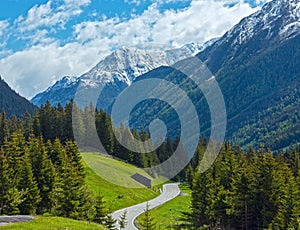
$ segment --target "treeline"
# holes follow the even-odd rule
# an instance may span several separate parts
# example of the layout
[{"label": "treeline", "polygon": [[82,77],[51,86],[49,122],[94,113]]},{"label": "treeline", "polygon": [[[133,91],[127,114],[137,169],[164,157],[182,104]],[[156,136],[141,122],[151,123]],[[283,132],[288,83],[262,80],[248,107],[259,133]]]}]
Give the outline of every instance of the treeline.
[{"label": "treeline", "polygon": [[[64,108],[60,107],[53,108],[48,103],[32,117],[26,112],[24,119],[20,119],[15,116],[7,118],[4,109],[0,115],[0,215],[15,215],[19,214],[26,215],[49,215],[58,216],[75,219],[92,221],[104,225],[109,229],[115,229],[116,220],[112,219],[103,197],[101,193],[95,194],[89,189],[85,183],[85,172],[82,160],[77,144],[73,141],[72,124],[63,123],[72,118],[72,105],[71,103]],[[54,132],[53,126],[58,127],[59,122],[61,126],[58,128],[63,132]],[[44,139],[44,134],[48,139]]]},{"label": "treeline", "polygon": [[0,195],[0,214],[42,214],[47,212],[62,216],[78,218],[82,215],[81,210],[86,204],[85,197],[81,191],[84,187],[84,174],[81,159],[76,144],[70,141],[66,142],[64,145],[57,139],[53,142],[47,141],[45,144],[42,137],[37,138],[30,134],[27,142],[22,132],[14,132],[9,139],[5,140],[0,151],[0,170],[1,172],[0,185],[1,190]]},{"label": "treeline", "polygon": [[[99,151],[104,151],[95,144],[100,140],[107,153],[115,157],[142,168],[147,168],[158,164],[166,160],[173,154],[179,143],[179,139],[174,140],[169,136],[160,147],[155,151],[147,153],[134,152],[126,148],[118,142],[115,133],[124,140],[121,140],[129,146],[134,138],[142,141],[151,140],[151,136],[149,132],[145,130],[138,131],[134,129],[130,130],[122,125],[119,127],[114,127],[112,120],[109,114],[102,110],[97,110],[92,104],[81,110],[75,103],[71,102],[63,108],[59,103],[57,107],[53,107],[47,102],[32,116],[28,113],[24,114],[24,119],[20,119],[14,116],[7,118],[4,110],[0,115],[0,145],[4,143],[4,139],[13,133],[20,130],[24,135],[26,141],[31,133],[37,137],[42,136],[44,140],[53,142],[57,139],[64,143],[69,140],[74,141],[73,127],[75,127],[77,135],[76,140],[81,148],[83,146],[89,149],[93,149]],[[97,137],[92,136],[91,128],[96,125]],[[147,146],[140,145],[141,150]]]},{"label": "treeline", "polygon": [[[294,151],[284,154],[273,155],[271,151],[267,150],[262,146],[257,150],[251,149],[245,153],[241,151],[238,146],[230,146],[227,142],[223,147],[215,163],[204,173],[199,173],[199,168],[190,166],[187,172],[187,177],[192,189],[192,198],[191,213],[186,214],[188,225],[188,229],[282,229],[300,229],[300,164],[299,151]],[[201,159],[201,153],[204,149],[202,144],[198,152],[199,159]]]}]

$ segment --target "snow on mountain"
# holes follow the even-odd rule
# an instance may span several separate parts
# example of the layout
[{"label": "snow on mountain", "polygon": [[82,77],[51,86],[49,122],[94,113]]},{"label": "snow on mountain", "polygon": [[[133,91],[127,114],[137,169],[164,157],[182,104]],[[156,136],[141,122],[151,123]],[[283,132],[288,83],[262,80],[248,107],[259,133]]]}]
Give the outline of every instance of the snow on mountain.
[{"label": "snow on mountain", "polygon": [[80,85],[89,88],[96,88],[100,85],[104,85],[110,88],[109,97],[110,99],[102,105],[106,108],[109,104],[117,95],[121,91],[128,86],[138,77],[152,70],[161,66],[169,66],[181,60],[195,55],[210,45],[217,41],[217,39],[213,39],[204,44],[192,43],[177,49],[167,50],[154,49],[150,50],[146,50],[135,48],[124,47],[117,50],[102,60],[94,67],[91,70],[79,77],[64,77],[45,91],[35,96],[31,101],[33,103],[39,106],[47,101],[54,105],[59,103],[64,104],[68,103],[71,98],[74,98],[77,86]]},{"label": "snow on mountain", "polygon": [[[232,37],[236,37],[232,45],[234,46],[243,44],[250,40],[254,36],[259,32],[264,31],[266,38],[270,39],[276,37],[274,36],[279,36],[279,40],[282,40],[293,37],[300,33],[300,0],[274,0],[264,5],[261,10],[243,19],[241,22],[231,29],[223,39],[220,39],[218,43],[221,43],[228,39]],[[239,36],[235,35],[239,34]]]},{"label": "snow on mountain", "polygon": [[292,39],[300,34],[300,0],[274,0],[265,4],[262,9],[251,15],[243,19],[231,29],[221,38],[202,52],[197,55],[202,61],[206,63],[212,72],[216,73],[222,66],[231,61],[237,65],[240,65],[249,59],[254,57],[267,47],[275,46],[280,44],[289,39]]}]

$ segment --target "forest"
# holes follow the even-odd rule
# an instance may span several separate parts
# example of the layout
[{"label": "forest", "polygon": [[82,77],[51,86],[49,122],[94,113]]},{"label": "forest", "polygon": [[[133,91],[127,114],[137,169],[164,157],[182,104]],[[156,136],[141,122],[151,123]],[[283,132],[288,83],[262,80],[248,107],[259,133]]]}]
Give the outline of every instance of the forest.
[{"label": "forest", "polygon": [[[143,154],[131,152],[118,143],[114,135],[114,128],[119,132],[132,132],[135,137],[141,140],[151,139],[151,134],[144,130],[138,131],[120,127],[114,127],[110,116],[102,110],[98,111],[92,105],[82,110],[71,102],[64,107],[60,106],[53,107],[48,103],[44,105],[33,115],[26,113],[22,119],[14,116],[8,118],[4,110],[0,114],[0,214],[31,214],[59,216],[82,220],[87,220],[111,226],[116,221],[111,218],[103,200],[104,194],[94,195],[88,188],[84,181],[85,174],[82,159],[72,132],[72,110],[76,109],[80,111],[84,128],[85,116],[91,111],[95,111],[95,120],[98,134],[107,152],[111,155],[139,167],[149,167],[164,161],[170,157],[178,145],[179,139],[168,137],[159,148],[151,153]],[[199,164],[205,151],[207,143],[205,139],[200,139],[196,153],[189,164],[174,180],[184,181],[192,188],[192,201],[189,213],[183,213],[184,223],[178,229],[255,229],[298,229],[300,225],[300,168],[299,149],[274,154],[262,144],[258,149],[250,148],[245,152],[240,147],[225,142],[217,159],[210,169],[204,173],[200,173]]]}]

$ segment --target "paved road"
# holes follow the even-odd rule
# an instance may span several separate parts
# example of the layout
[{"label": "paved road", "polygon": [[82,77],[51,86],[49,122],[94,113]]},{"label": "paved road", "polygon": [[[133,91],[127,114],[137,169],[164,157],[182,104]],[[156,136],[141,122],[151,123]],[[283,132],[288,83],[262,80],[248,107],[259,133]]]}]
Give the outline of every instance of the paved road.
[{"label": "paved road", "polygon": [[2,226],[6,225],[10,223],[25,222],[31,221],[35,218],[32,216],[0,216],[0,226]]},{"label": "paved road", "polygon": [[[126,230],[136,230],[138,229],[134,224],[135,219],[140,215],[145,212],[145,210],[147,202],[145,202],[140,204],[116,211],[112,213],[112,217],[115,219],[119,219],[119,217],[123,214],[126,209],[127,211],[127,221],[128,223],[125,229]],[[163,192],[159,196],[152,200],[148,201],[149,206],[149,210],[157,207],[173,199],[179,195],[180,194],[180,190],[178,186],[178,183],[174,183],[172,184],[165,184],[163,187]]]}]

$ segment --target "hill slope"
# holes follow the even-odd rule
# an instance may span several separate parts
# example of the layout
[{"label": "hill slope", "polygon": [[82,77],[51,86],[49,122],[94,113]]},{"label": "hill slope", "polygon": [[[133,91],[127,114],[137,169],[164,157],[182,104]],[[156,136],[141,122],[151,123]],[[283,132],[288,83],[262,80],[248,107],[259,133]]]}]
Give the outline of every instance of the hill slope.
[{"label": "hill slope", "polygon": [[15,116],[20,117],[21,117],[27,112],[31,113],[32,115],[36,108],[33,104],[32,104],[25,98],[21,96],[11,89],[7,83],[1,78],[0,79],[0,110],[5,109],[7,116],[17,115]]},{"label": "hill slope", "polygon": [[[298,0],[276,0],[266,4],[260,11],[244,19],[215,43],[196,56],[206,64],[214,75],[223,93],[226,106],[228,122],[226,138],[236,144],[242,145],[245,149],[252,145],[258,145],[262,143],[275,150],[285,149],[300,144],[299,125],[300,92],[299,94],[300,78],[300,29],[300,4]],[[181,86],[188,94],[195,105],[201,121],[201,134],[207,138],[210,133],[210,115],[208,106],[203,95],[193,82],[186,80],[186,76],[168,67],[155,69],[136,80],[148,78],[163,78]],[[132,126],[142,127],[138,120],[142,120],[148,125],[150,120],[161,116],[176,135],[179,133],[180,126],[169,106],[151,103],[144,103],[137,108],[132,120]],[[190,65],[188,58],[178,63],[182,65]],[[137,117],[142,114],[140,111],[147,111],[147,116],[142,119]]]},{"label": "hill slope", "polygon": [[40,230],[47,230],[62,229],[83,230],[99,230],[104,229],[106,228],[102,226],[94,223],[90,223],[82,221],[78,221],[70,219],[57,217],[36,217],[33,221],[24,223],[9,224],[9,225],[1,227],[1,229],[6,230],[33,230],[31,229]]},{"label": "hill slope", "polygon": [[[147,173],[136,167],[126,163],[101,155],[94,153],[82,153],[82,157],[85,163],[86,178],[86,182],[89,188],[96,194],[100,193],[103,195],[108,207],[110,211],[114,211],[120,209],[150,200],[155,197],[159,194],[150,189],[143,187],[129,177],[137,172],[138,172],[150,178],[151,178]],[[163,181],[159,177],[157,182]],[[130,187],[119,186],[123,184]],[[119,185],[114,184],[118,183]]]}]

